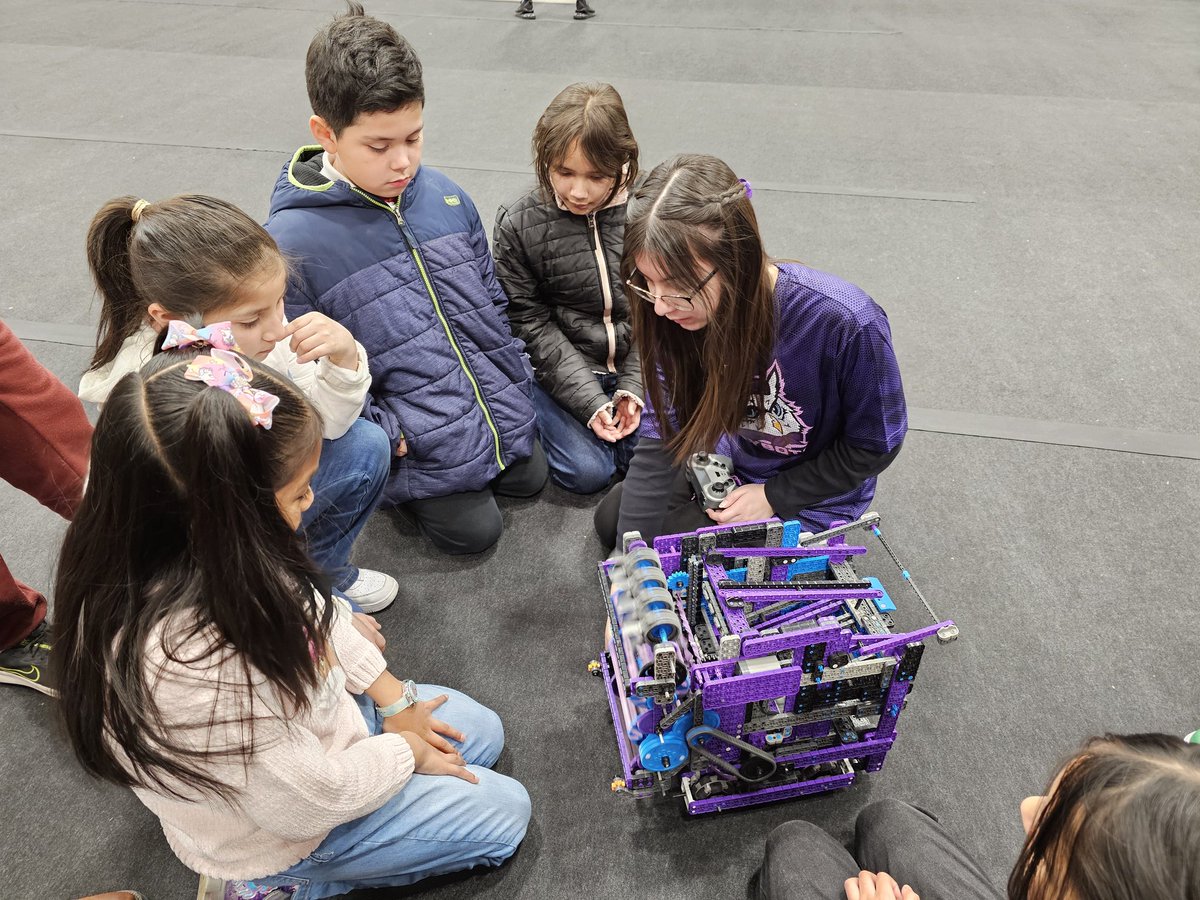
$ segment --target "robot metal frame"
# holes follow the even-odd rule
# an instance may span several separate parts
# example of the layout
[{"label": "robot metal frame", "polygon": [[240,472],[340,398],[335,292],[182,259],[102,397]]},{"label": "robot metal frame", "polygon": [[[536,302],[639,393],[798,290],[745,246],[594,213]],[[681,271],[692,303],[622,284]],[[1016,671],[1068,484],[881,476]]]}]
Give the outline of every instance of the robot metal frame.
[{"label": "robot metal frame", "polygon": [[[896,727],[930,636],[945,644],[959,635],[952,620],[939,620],[878,529],[879,516],[870,512],[858,520],[814,535],[801,532],[800,522],[771,520],[658,537],[650,548],[635,531],[624,536],[620,553],[599,564],[599,578],[609,626],[602,655],[588,667],[605,685],[623,770],[611,789],[638,797],[672,792],[676,777],[689,814],[709,813],[847,787],[860,772],[878,772],[896,738]],[[909,632],[897,632],[891,615],[896,606],[878,579],[859,577],[852,561],[868,549],[846,543],[845,535],[860,528],[875,534],[935,623]]]}]

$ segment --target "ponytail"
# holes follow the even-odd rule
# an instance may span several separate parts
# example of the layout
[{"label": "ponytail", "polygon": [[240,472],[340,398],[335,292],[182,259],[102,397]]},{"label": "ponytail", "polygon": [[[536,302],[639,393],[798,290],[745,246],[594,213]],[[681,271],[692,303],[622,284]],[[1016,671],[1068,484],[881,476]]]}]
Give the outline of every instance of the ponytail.
[{"label": "ponytail", "polygon": [[287,265],[271,235],[241,209],[223,200],[203,195],[183,195],[152,203],[128,195],[107,202],[92,220],[87,237],[87,259],[102,302],[96,349],[89,370],[101,368],[116,358],[125,340],[137,332],[146,319],[149,303],[159,303],[172,319],[185,319],[199,326],[209,314],[236,302],[241,285],[252,277]]},{"label": "ponytail", "polygon": [[116,357],[124,341],[138,330],[146,315],[146,304],[140,300],[131,272],[130,257],[130,243],[136,224],[133,210],[138,209],[138,218],[145,214],[145,208],[138,208],[143,201],[131,196],[123,196],[107,202],[94,217],[88,230],[86,243],[88,263],[102,303],[97,336],[97,346],[89,367],[93,370],[108,364]]}]

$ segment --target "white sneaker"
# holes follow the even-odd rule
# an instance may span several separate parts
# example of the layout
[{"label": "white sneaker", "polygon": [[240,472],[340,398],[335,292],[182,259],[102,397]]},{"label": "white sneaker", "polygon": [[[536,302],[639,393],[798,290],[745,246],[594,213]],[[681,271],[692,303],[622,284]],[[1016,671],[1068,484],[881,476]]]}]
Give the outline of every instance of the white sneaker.
[{"label": "white sneaker", "polygon": [[360,568],[358,578],[349,586],[342,591],[347,597],[355,602],[364,612],[372,614],[385,610],[395,601],[399,588],[398,580],[382,572]]}]

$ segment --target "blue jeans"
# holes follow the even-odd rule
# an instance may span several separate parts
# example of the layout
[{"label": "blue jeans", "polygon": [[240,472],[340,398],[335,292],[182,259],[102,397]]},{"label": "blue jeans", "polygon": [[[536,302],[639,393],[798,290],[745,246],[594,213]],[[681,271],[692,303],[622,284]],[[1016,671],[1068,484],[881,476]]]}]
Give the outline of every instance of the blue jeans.
[{"label": "blue jeans", "polygon": [[[637,440],[637,432],[614,443],[604,441],[572,414],[557,403],[552,396],[535,383],[532,397],[542,443],[549,465],[551,478],[555,484],[572,493],[588,494],[607,488],[616,472],[624,473],[627,469]],[[607,374],[598,377],[602,389],[610,398],[616,389],[617,375]]]},{"label": "blue jeans", "polygon": [[[422,879],[481,865],[497,866],[514,853],[526,833],[531,810],[527,791],[518,781],[490,770],[503,747],[503,728],[497,714],[461,693],[441,686],[417,685],[417,692],[423,700],[445,693],[450,697],[434,715],[458,728],[468,736],[460,751],[480,783],[472,784],[456,777],[414,774],[406,785],[377,811],[334,828],[310,855],[275,877],[254,880],[261,885],[299,884],[294,900],[320,900],[359,888],[407,885]],[[376,707],[366,695],[356,697],[372,736],[383,731]]]},{"label": "blue jeans", "polygon": [[344,591],[358,578],[358,569],[349,563],[352,545],[369,517],[378,505],[390,470],[392,453],[389,439],[384,431],[372,422],[359,418],[341,438],[323,441],[319,466],[312,480],[314,502],[302,517],[301,530],[306,538],[310,557],[330,575],[334,587]]}]

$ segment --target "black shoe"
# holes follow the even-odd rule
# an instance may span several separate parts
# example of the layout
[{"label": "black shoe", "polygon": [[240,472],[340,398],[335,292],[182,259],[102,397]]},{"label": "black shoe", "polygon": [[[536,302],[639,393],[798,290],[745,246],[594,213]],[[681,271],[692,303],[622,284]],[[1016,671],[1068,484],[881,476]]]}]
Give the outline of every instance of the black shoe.
[{"label": "black shoe", "polygon": [[535,19],[536,15],[533,8],[532,0],[521,0],[515,13],[519,17],[531,20]]},{"label": "black shoe", "polygon": [[26,638],[13,648],[0,652],[0,683],[20,685],[28,687],[53,697],[57,697],[57,692],[50,682],[49,659],[50,648],[48,628],[44,620]]},{"label": "black shoe", "polygon": [[595,10],[589,6],[585,0],[577,0],[576,5],[576,9],[574,13],[574,19],[579,20],[587,19],[595,16]]}]

